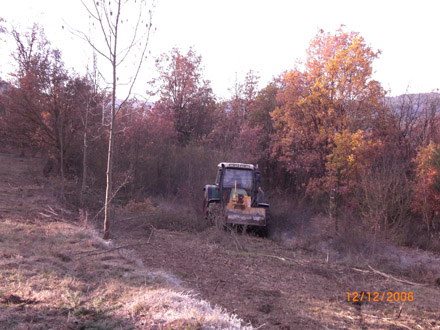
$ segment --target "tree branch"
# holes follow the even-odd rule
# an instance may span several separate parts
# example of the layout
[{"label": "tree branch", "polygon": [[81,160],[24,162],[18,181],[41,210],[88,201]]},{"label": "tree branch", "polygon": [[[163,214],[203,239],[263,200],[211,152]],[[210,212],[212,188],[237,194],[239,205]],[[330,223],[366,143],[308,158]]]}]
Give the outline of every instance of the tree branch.
[{"label": "tree branch", "polygon": [[399,279],[391,275],[387,274],[384,273],[374,269],[374,268],[369,265],[368,266],[373,272],[374,273],[378,274],[386,278],[392,279],[392,280],[403,283],[415,286],[425,286],[428,284],[418,283],[417,283],[405,280]]}]

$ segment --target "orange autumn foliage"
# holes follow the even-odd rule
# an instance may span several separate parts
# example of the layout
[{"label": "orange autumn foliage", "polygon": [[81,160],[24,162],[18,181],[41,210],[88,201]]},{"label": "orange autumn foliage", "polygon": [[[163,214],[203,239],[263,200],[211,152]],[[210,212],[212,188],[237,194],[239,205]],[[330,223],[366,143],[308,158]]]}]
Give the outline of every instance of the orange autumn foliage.
[{"label": "orange autumn foliage", "polygon": [[353,174],[359,148],[371,134],[363,135],[365,131],[371,132],[385,93],[380,84],[372,78],[372,63],[380,53],[373,50],[358,33],[344,31],[342,27],[333,35],[321,30],[311,42],[307,52],[308,57],[303,70],[297,68],[285,74],[283,78],[283,86],[278,95],[279,106],[272,114],[275,129],[274,140],[272,147],[272,156],[282,162],[288,171],[298,177],[298,183],[316,185],[316,180],[325,183],[320,189],[327,190],[328,182],[337,179],[336,186],[343,186]]},{"label": "orange autumn foliage", "polygon": [[440,145],[431,142],[427,147],[420,149],[415,160],[417,166],[416,171],[416,184],[415,191],[414,210],[422,215],[423,220],[427,226],[428,230],[432,229],[437,232],[440,228]]}]

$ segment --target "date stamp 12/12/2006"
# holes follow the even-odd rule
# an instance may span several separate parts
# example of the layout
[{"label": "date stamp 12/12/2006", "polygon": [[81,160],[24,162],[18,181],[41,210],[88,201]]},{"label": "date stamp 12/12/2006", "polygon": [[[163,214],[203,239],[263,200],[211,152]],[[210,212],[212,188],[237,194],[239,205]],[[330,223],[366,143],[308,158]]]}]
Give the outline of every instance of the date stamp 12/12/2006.
[{"label": "date stamp 12/12/2006", "polygon": [[346,292],[347,296],[347,301],[356,302],[371,302],[369,301],[376,302],[406,302],[406,301],[410,302],[414,300],[413,292],[394,292],[390,291],[386,292],[372,292],[364,291],[358,292]]}]

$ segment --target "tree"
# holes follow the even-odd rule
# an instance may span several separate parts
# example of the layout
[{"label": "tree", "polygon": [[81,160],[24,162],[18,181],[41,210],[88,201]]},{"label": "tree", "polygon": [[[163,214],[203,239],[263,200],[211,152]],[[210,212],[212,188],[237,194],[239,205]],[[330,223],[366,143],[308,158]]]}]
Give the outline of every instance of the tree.
[{"label": "tree", "polygon": [[[4,103],[2,99],[3,92],[4,86],[7,84],[0,78],[0,116],[4,114],[5,110],[5,108]],[[3,24],[5,21],[1,16],[0,19],[0,35],[4,33],[6,33],[6,29],[3,25]],[[0,135],[2,131],[3,130],[1,126],[3,125],[0,125]],[[1,40],[1,35],[0,37],[0,42]]]},{"label": "tree", "polygon": [[[372,130],[385,93],[379,83],[372,79],[372,64],[379,54],[366,44],[364,39],[356,32],[345,32],[342,27],[333,35],[321,30],[311,42],[307,52],[308,56],[303,71],[297,68],[288,72],[284,76],[278,99],[281,104],[272,114],[276,132],[272,146],[272,153],[296,179],[296,183],[320,188],[327,193],[331,204],[338,199],[334,195],[338,190],[338,186],[345,180],[339,176],[344,172],[339,168],[339,174],[334,173],[334,166],[329,164],[330,157],[343,136],[348,137]],[[330,210],[336,210],[336,205],[330,205]],[[320,184],[327,182],[326,188]],[[329,215],[334,217],[333,211]]]},{"label": "tree", "polygon": [[227,138],[230,142],[226,144],[232,149],[233,157],[238,161],[254,163],[260,165],[264,175],[267,181],[276,182],[278,178],[275,172],[276,165],[274,160],[270,156],[270,148],[271,136],[274,132],[271,115],[277,106],[276,98],[278,91],[277,82],[273,81],[264,88],[259,91],[256,90],[257,82],[257,77],[251,70],[247,75],[243,84],[239,84],[240,95],[235,95],[231,102],[233,105],[227,114],[225,122],[217,124],[216,129],[221,127]]},{"label": "tree", "polygon": [[6,107],[7,111],[5,119],[7,126],[10,131],[8,135],[9,139],[23,148],[29,144],[46,149],[51,156],[58,160],[61,179],[61,193],[64,197],[64,181],[65,155],[69,150],[79,123],[76,116],[75,97],[75,91],[72,87],[74,79],[65,68],[61,58],[61,53],[56,49],[52,49],[42,30],[38,25],[34,25],[28,33],[22,34],[15,30],[11,32],[17,44],[17,50],[12,54],[18,65],[17,71],[14,75],[13,85],[7,93]]},{"label": "tree", "polygon": [[424,94],[406,94],[396,97],[390,98],[387,105],[392,119],[390,127],[394,131],[395,141],[401,148],[405,150],[408,159],[414,158],[417,152],[417,148],[421,146],[426,147],[430,142],[440,138],[438,134],[439,130],[440,98],[440,94],[436,93],[428,93]]},{"label": "tree", "polygon": [[95,60],[94,70],[91,72],[88,71],[86,76],[74,80],[74,87],[77,95],[76,99],[77,105],[79,109],[78,114],[81,121],[83,131],[82,138],[82,169],[80,197],[80,206],[84,207],[84,200],[87,187],[88,178],[89,148],[90,141],[99,137],[103,130],[102,120],[104,115],[101,110],[106,103],[107,97],[106,93],[99,89],[98,78],[98,74]]},{"label": "tree", "polygon": [[373,254],[377,236],[382,233],[387,236],[401,229],[406,225],[411,213],[411,201],[413,197],[413,187],[409,177],[411,174],[411,164],[405,157],[405,151],[392,142],[378,140],[374,141],[369,141],[362,146],[363,150],[359,153],[362,158],[357,171],[359,188],[357,197],[354,201],[353,206],[360,210],[360,214],[365,222],[374,233]]},{"label": "tree", "polygon": [[263,127],[266,134],[272,134],[274,131],[271,113],[275,110],[277,106],[280,106],[277,101],[277,95],[279,89],[276,82],[272,82],[264,88],[259,91],[255,99],[249,109],[248,114],[248,118],[247,122],[251,127],[258,126]]},{"label": "tree", "polygon": [[174,127],[178,135],[179,142],[184,145],[193,139],[199,140],[211,132],[213,125],[213,117],[215,106],[215,100],[210,85],[210,81],[203,79],[202,65],[201,64],[202,59],[191,47],[185,55],[177,48],[173,48],[169,54],[164,53],[155,61],[159,76],[151,82],[159,91],[160,98],[156,106],[159,109],[170,112],[174,119]]},{"label": "tree", "polygon": [[[93,49],[107,61],[111,69],[111,104],[107,158],[106,181],[106,187],[104,211],[104,239],[109,239],[110,235],[111,203],[113,196],[113,163],[116,126],[116,117],[118,112],[130,96],[132,90],[144,60],[148,44],[151,27],[151,9],[147,20],[144,16],[144,11],[146,7],[146,1],[139,1],[133,3],[121,0],[106,1],[102,0],[93,0],[91,5],[87,6],[83,1],[83,4],[100,33],[103,46],[102,47],[89,36],[84,33],[79,31],[74,32],[87,42]],[[118,69],[127,59],[129,55],[134,53],[136,49],[139,51],[139,57],[135,66],[135,71],[129,82],[129,90],[125,99],[118,106],[116,103],[116,95],[118,83]],[[132,13],[137,13],[137,18],[131,26],[132,27],[131,36],[122,34],[129,27],[131,22],[128,18]],[[128,9],[129,5],[133,5],[135,11],[130,12]]]},{"label": "tree", "polygon": [[440,230],[440,146],[432,142],[426,147],[421,147],[415,160],[417,165],[416,174],[416,184],[414,206],[415,211],[422,215],[423,220],[429,231],[431,230],[438,231]]},{"label": "tree", "polygon": [[256,97],[258,92],[257,88],[258,88],[259,77],[255,71],[251,70],[245,75],[244,82],[241,82],[236,78],[235,84],[231,90],[233,95],[230,101],[230,115],[235,123],[236,129],[237,127],[238,132],[242,126],[246,123],[250,109],[254,105]]},{"label": "tree", "polygon": [[265,153],[265,145],[264,141],[265,137],[262,126],[257,126],[251,127],[246,124],[244,124],[241,129],[239,134],[235,137],[234,142],[232,146],[233,151],[236,155],[235,158],[239,161],[249,163],[257,164],[264,159]]}]

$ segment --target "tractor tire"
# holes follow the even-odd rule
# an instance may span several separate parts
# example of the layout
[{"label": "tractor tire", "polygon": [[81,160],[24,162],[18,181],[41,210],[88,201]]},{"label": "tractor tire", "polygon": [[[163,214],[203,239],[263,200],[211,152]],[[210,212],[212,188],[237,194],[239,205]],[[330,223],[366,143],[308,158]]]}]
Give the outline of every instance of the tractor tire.
[{"label": "tractor tire", "polygon": [[221,209],[219,203],[209,203],[207,209],[207,219],[210,225],[214,225],[218,228],[223,227],[223,223],[224,223],[222,214]]},{"label": "tractor tire", "polygon": [[271,220],[271,215],[270,210],[268,207],[266,210],[266,226],[262,227],[260,227],[259,233],[261,237],[267,238],[269,236],[269,232]]}]

